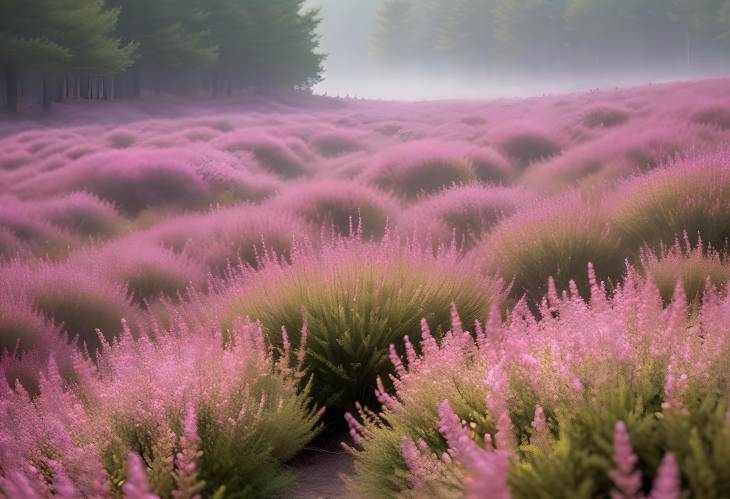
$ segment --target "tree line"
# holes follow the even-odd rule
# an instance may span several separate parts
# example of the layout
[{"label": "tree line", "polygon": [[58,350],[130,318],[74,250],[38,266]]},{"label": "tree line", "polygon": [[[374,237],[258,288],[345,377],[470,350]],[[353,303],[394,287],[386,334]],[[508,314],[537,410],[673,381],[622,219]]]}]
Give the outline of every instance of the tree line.
[{"label": "tree line", "polygon": [[9,111],[17,112],[20,96],[31,94],[41,96],[45,107],[69,97],[106,99],[139,97],[143,91],[187,93],[206,91],[213,95],[230,94],[241,89],[279,87],[307,89],[321,79],[324,56],[318,52],[318,37],[316,30],[320,20],[318,10],[305,8],[305,0],[0,0],[0,69],[4,76],[0,81],[0,97]]},{"label": "tree line", "polygon": [[372,35],[372,53],[378,61],[386,65],[412,69],[436,63],[486,71],[546,71],[575,68],[593,72],[652,67],[676,67],[697,68],[726,60],[730,46],[730,0],[380,0]]}]

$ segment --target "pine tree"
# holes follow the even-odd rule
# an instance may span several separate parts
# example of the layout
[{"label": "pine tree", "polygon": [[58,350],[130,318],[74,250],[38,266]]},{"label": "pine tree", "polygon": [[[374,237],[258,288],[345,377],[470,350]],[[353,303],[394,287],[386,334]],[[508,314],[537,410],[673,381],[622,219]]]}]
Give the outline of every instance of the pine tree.
[{"label": "pine tree", "polygon": [[[40,69],[44,75],[44,81],[57,76],[64,71],[82,70],[100,74],[114,73],[122,70],[130,64],[136,46],[132,43],[123,46],[112,35],[119,11],[106,9],[102,0],[4,0],[10,5],[4,6],[3,11],[10,14],[0,19],[0,61],[5,71],[7,106],[10,111],[17,111],[17,81],[19,71],[30,68]],[[48,105],[50,101],[44,90],[44,104]]]},{"label": "pine tree", "polygon": [[386,65],[400,64],[406,61],[411,52],[412,35],[411,28],[415,23],[412,22],[413,8],[411,1],[407,0],[383,0],[376,14],[372,42],[372,52],[375,59]]}]

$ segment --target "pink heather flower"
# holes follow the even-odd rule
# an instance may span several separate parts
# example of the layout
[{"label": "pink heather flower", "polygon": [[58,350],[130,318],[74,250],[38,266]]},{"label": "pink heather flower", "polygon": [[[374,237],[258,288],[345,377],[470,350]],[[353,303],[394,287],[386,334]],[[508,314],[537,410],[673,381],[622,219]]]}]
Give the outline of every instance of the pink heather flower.
[{"label": "pink heather flower", "polygon": [[500,415],[497,421],[497,431],[495,436],[495,440],[498,450],[509,453],[514,450],[515,444],[511,419],[506,411]]},{"label": "pink heather flower", "polygon": [[540,405],[537,405],[535,411],[533,420],[531,426],[537,435],[544,434],[549,431],[545,415],[543,409]]},{"label": "pink heather flower", "polygon": [[676,461],[672,453],[666,453],[658,470],[655,478],[650,496],[650,499],[679,499],[681,494],[679,471]]},{"label": "pink heather flower", "polygon": [[422,482],[422,477],[424,465],[422,456],[420,451],[416,445],[411,439],[404,437],[400,443],[401,454],[409,471],[409,480],[413,488],[417,489]]},{"label": "pink heather flower", "polygon": [[349,428],[349,433],[356,445],[362,445],[364,442],[364,434],[365,428],[350,412],[346,412],[344,416]]},{"label": "pink heather flower", "polygon": [[125,499],[159,499],[159,497],[151,492],[144,464],[139,456],[134,453],[129,453],[128,458],[128,476],[122,487]]},{"label": "pink heather flower", "polygon": [[642,480],[640,471],[636,470],[636,466],[638,459],[633,452],[628,434],[624,422],[620,421],[616,423],[614,437],[614,451],[613,460],[616,467],[608,473],[615,487],[611,494],[612,499],[636,499],[640,497],[639,492],[641,488]]},{"label": "pink heather flower", "polygon": [[176,472],[174,473],[177,489],[171,493],[175,499],[200,499],[199,493],[203,487],[203,483],[198,481],[196,460],[203,454],[199,451],[200,441],[197,430],[196,411],[191,404],[187,410],[184,426],[184,430],[180,440],[181,451],[175,457]]}]

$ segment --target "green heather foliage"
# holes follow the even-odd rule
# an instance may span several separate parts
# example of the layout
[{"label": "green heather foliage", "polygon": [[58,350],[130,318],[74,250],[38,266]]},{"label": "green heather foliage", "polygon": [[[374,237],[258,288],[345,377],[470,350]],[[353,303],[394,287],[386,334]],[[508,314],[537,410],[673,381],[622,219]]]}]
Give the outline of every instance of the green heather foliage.
[{"label": "green heather foliage", "polygon": [[355,490],[369,497],[506,497],[531,498],[574,497],[578,498],[609,497],[632,489],[634,494],[652,491],[651,497],[722,497],[730,482],[730,437],[726,364],[730,349],[726,318],[727,296],[709,292],[698,313],[690,313],[683,293],[679,291],[666,311],[656,288],[630,272],[626,285],[609,298],[594,284],[590,303],[575,295],[551,298],[541,319],[534,318],[524,306],[502,325],[496,322],[476,331],[476,339],[462,330],[458,318],[441,345],[424,331],[420,356],[409,346],[405,358],[394,358],[396,395],[378,392],[385,406],[381,412],[361,411],[359,420],[348,414],[356,460]]},{"label": "green heather foliage", "polygon": [[[258,326],[239,323],[230,330],[224,343],[222,335],[203,331],[216,325],[212,323],[191,328],[180,323],[173,332],[156,332],[154,344],[144,336],[136,341],[127,329],[117,344],[105,345],[96,365],[79,358],[75,363],[79,381],[71,387],[63,384],[52,361],[40,384],[40,394],[31,402],[22,390],[13,393],[6,384],[0,388],[4,400],[13,401],[17,410],[2,413],[4,436],[12,437],[4,447],[2,462],[4,476],[0,488],[7,495],[28,497],[28,490],[59,492],[60,480],[71,496],[115,496],[138,497],[152,493],[164,498],[194,497],[198,492],[207,497],[274,497],[286,487],[290,479],[280,466],[311,440],[318,430],[318,412],[310,405],[307,390],[297,388],[302,374],[297,366],[273,361]],[[46,470],[45,474],[26,476],[30,460],[39,469]],[[141,470],[134,466],[130,453],[144,463]]]},{"label": "green heather foliage", "polygon": [[672,247],[666,250],[661,250],[657,253],[651,252],[644,252],[641,259],[641,267],[644,275],[652,281],[658,288],[664,302],[668,303],[671,299],[679,281],[683,286],[684,292],[690,302],[697,304],[701,302],[704,293],[708,286],[724,291],[730,278],[730,268],[725,261],[726,257],[713,250],[703,248],[701,243],[693,248],[686,240],[684,244],[677,243]]},{"label": "green heather foliage", "polygon": [[730,170],[727,154],[717,151],[679,162],[671,166],[652,172],[646,176],[637,178],[624,187],[615,203],[613,217],[617,232],[628,247],[638,248],[644,243],[656,248],[661,243],[668,247],[685,232],[693,246],[701,239],[707,245],[719,250],[725,248],[730,234]]},{"label": "green heather foliage", "polygon": [[418,249],[401,249],[388,240],[381,246],[367,245],[349,241],[341,248],[334,246],[325,248],[320,258],[306,257],[306,261],[295,260],[292,267],[264,269],[259,276],[253,275],[241,291],[233,294],[226,309],[230,317],[247,317],[261,321],[268,335],[275,344],[282,345],[281,328],[285,327],[293,343],[297,346],[304,319],[308,325],[309,338],[305,365],[313,375],[313,394],[321,404],[338,409],[349,409],[357,401],[367,402],[371,400],[376,376],[389,372],[388,348],[406,335],[416,333],[420,320],[425,317],[432,323],[436,334],[443,333],[448,326],[450,303],[457,303],[466,321],[485,320],[492,306],[499,302],[499,289],[495,283],[478,278],[449,254],[433,257]]},{"label": "green heather foliage", "polygon": [[592,263],[600,279],[620,280],[625,269],[624,257],[620,241],[612,230],[605,208],[595,203],[582,201],[576,194],[553,201],[542,202],[502,222],[485,239],[482,245],[475,249],[475,256],[484,262],[487,269],[498,273],[508,282],[513,281],[512,294],[516,299],[525,295],[533,303],[538,303],[548,291],[548,279],[552,277],[558,289],[567,289],[569,281],[574,280],[580,294],[585,295],[589,287],[585,269]]}]

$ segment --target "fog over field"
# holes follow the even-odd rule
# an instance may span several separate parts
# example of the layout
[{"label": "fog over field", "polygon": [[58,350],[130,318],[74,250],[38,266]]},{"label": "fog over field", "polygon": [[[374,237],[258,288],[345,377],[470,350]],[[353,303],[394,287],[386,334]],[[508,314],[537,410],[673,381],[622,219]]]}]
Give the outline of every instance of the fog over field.
[{"label": "fog over field", "polygon": [[[411,1],[349,0],[308,0],[307,6],[320,9],[321,48],[328,56],[325,62],[326,79],[314,87],[316,92],[329,95],[400,100],[512,97],[722,76],[729,67],[723,52],[725,30],[681,15],[690,8],[691,1],[649,2],[617,2],[603,12],[599,2],[527,1],[521,8],[518,2],[501,2],[494,0],[462,0],[455,2],[436,0]],[[495,25],[501,15],[518,10],[519,19],[502,27]],[[515,38],[533,38],[535,45],[526,51],[510,41]],[[390,36],[392,46],[382,46],[382,38]],[[387,22],[388,8],[391,4],[394,18]],[[490,30],[496,30],[496,36],[484,36]]]}]

